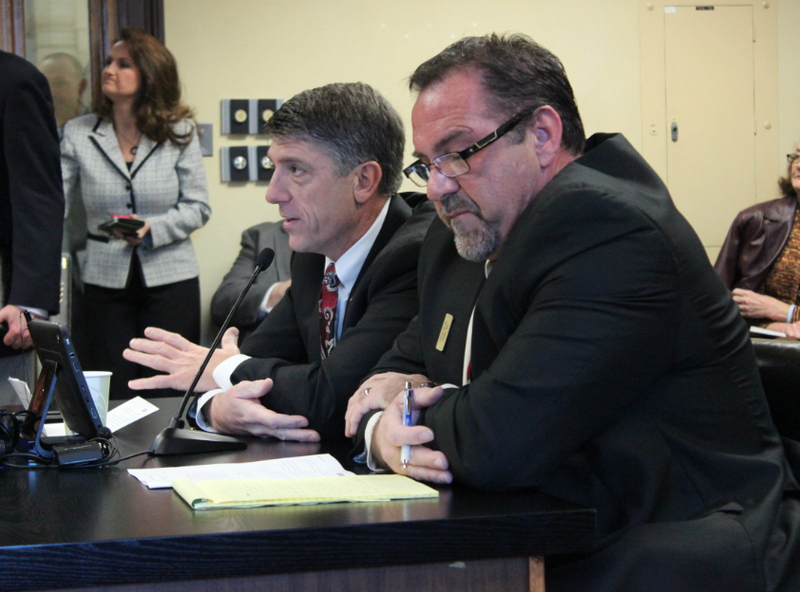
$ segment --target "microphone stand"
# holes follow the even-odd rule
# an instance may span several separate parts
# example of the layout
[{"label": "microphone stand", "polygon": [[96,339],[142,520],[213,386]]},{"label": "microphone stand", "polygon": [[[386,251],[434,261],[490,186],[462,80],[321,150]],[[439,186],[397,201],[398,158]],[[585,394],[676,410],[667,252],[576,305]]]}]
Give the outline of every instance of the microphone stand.
[{"label": "microphone stand", "polygon": [[208,353],[183,398],[177,413],[171,419],[169,425],[156,436],[148,452],[149,456],[158,456],[246,449],[247,444],[233,437],[191,429],[184,429],[185,423],[183,419],[184,412],[204,371],[242,301],[259,274],[271,264],[274,257],[274,250],[266,248],[259,253],[257,265],[249,281],[233,306],[209,349]]}]

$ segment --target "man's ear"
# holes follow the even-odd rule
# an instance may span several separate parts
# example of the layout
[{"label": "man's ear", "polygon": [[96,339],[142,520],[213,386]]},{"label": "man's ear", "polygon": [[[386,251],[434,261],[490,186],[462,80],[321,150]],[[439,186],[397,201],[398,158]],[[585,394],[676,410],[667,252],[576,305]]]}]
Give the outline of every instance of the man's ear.
[{"label": "man's ear", "polygon": [[563,128],[561,119],[557,112],[548,104],[536,110],[533,120],[530,125],[530,132],[532,135],[534,145],[540,164],[544,168],[550,166],[561,149],[561,144]]},{"label": "man's ear", "polygon": [[360,204],[366,203],[370,199],[378,193],[378,189],[382,176],[382,170],[379,164],[373,160],[360,164],[355,168],[354,187],[354,194],[356,202]]}]

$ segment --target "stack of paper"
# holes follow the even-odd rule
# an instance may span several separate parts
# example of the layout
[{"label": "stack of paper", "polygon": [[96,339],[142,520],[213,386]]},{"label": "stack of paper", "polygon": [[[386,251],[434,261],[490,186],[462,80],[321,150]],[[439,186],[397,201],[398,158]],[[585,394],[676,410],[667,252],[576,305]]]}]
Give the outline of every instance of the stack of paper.
[{"label": "stack of paper", "polygon": [[150,488],[172,487],[193,509],[238,508],[279,505],[314,504],[340,502],[384,501],[397,499],[438,498],[438,491],[406,477],[398,475],[375,475],[357,476],[345,470],[335,458],[328,454],[319,454],[245,463],[233,463],[150,469],[129,469],[128,472]]},{"label": "stack of paper", "polygon": [[186,479],[193,481],[253,479],[283,479],[354,475],[346,470],[330,453],[304,456],[242,463],[224,463],[166,468],[144,469],[128,469],[129,474],[135,477],[150,489],[171,487],[173,482],[178,479]]}]

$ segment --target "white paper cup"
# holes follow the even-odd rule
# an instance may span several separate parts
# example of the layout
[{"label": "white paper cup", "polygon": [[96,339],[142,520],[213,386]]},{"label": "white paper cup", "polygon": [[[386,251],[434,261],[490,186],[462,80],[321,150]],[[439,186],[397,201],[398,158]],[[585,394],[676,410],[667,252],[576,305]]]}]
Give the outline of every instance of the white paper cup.
[{"label": "white paper cup", "polygon": [[85,371],[83,374],[90,392],[102,424],[106,426],[109,403],[110,379],[113,372],[105,371]]}]

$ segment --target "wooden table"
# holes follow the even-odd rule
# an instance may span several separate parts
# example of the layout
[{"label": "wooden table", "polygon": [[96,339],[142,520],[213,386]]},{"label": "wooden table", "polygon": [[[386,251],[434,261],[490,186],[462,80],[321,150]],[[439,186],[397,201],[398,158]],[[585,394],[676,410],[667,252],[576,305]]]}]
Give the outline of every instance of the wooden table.
[{"label": "wooden table", "polygon": [[[0,471],[0,590],[31,590],[97,588],[108,590],[184,590],[188,592],[238,590],[527,590],[541,588],[542,564],[528,557],[589,551],[594,537],[594,512],[538,493],[489,494],[458,486],[439,487],[440,499],[370,503],[221,510],[194,512],[171,490],[147,490],[125,469],[258,460],[330,452],[349,469],[355,468],[346,461],[347,443],[335,445],[293,443],[253,439],[246,451],[161,458],[137,457],[111,469],[29,470],[6,468]],[[177,407],[177,399],[153,399],[162,410],[117,432],[116,443],[123,455],[146,449]]]}]

